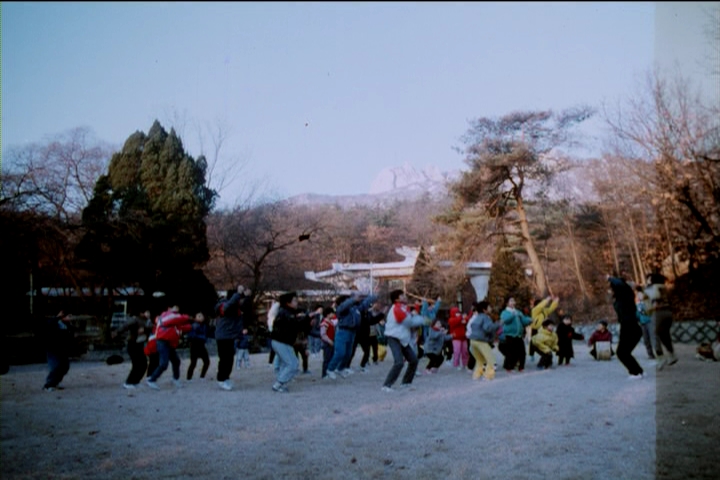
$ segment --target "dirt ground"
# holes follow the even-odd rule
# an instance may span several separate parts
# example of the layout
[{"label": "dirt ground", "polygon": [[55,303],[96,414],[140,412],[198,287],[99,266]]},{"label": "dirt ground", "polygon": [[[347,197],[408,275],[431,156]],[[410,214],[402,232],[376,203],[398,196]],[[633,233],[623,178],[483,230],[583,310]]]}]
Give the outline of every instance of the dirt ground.
[{"label": "dirt ground", "polygon": [[[677,345],[680,363],[656,373],[640,345],[634,352],[648,374],[641,380],[628,380],[626,371],[616,359],[606,362],[593,361],[583,343],[577,342],[574,364],[540,372],[530,363],[524,373],[508,374],[501,369],[494,381],[473,381],[469,373],[444,364],[437,374],[416,377],[413,388],[384,394],[380,388],[391,363],[391,356],[366,373],[358,372],[346,379],[320,380],[321,358],[310,359],[311,375],[298,375],[287,394],[272,392],[273,373],[265,354],[252,355],[252,368],[233,371],[234,391],[221,391],[212,379],[194,380],[175,389],[169,370],[159,379],[160,392],[145,387],[129,392],[122,387],[130,362],[111,366],[89,359],[73,362],[60,391],[42,392],[45,365],[14,366],[0,378],[0,476],[4,479],[159,479],[163,478],[262,479],[547,479],[720,479],[716,456],[720,449],[720,364],[695,360],[694,345]],[[208,378],[215,375],[218,360],[213,356]],[[182,359],[183,378],[189,361]]]}]

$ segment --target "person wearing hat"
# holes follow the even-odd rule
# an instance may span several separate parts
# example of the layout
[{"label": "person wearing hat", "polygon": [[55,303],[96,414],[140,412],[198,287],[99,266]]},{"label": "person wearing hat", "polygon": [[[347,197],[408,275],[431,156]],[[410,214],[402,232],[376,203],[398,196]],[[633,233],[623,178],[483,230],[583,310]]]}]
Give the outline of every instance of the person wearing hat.
[{"label": "person wearing hat", "polygon": [[547,369],[551,367],[553,362],[553,352],[558,352],[559,348],[558,343],[558,335],[553,331],[554,327],[554,322],[548,318],[542,322],[541,327],[535,335],[531,339],[532,343],[540,356],[537,366],[538,369]]},{"label": "person wearing hat", "polygon": [[276,357],[276,380],[272,386],[273,392],[288,393],[287,385],[298,372],[299,362],[294,349],[294,345],[300,328],[300,316],[304,314],[298,311],[298,300],[296,292],[289,292],[279,296],[279,309],[273,324],[271,335],[271,345]]}]

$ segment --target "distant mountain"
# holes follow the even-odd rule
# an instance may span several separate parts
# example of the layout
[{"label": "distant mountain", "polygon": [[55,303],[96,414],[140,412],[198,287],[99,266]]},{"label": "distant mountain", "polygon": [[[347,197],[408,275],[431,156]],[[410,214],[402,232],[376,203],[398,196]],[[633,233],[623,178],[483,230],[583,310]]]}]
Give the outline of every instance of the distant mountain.
[{"label": "distant mountain", "polygon": [[328,195],[308,193],[295,196],[288,199],[291,203],[304,205],[327,204],[335,204],[342,207],[387,205],[399,200],[409,200],[418,199],[428,195],[433,198],[440,198],[447,195],[447,182],[454,179],[460,172],[452,173],[440,172],[438,168],[433,166],[426,169],[418,169],[405,162],[404,166],[385,168],[378,174],[371,184],[369,193],[357,195]]},{"label": "distant mountain", "polygon": [[[357,195],[329,195],[308,193],[295,196],[288,199],[292,204],[307,205],[333,204],[344,208],[354,206],[381,206],[391,204],[398,200],[410,200],[419,199],[427,195],[435,199],[442,198],[448,194],[448,183],[457,180],[462,172],[442,172],[435,166],[424,169],[418,169],[405,162],[404,166],[384,168],[376,177],[371,184],[369,193]],[[576,167],[559,175],[556,179],[555,186],[547,192],[550,199],[571,198],[581,201],[592,201],[596,200],[592,185],[582,162],[577,162]],[[530,196],[538,190],[529,184],[527,192]]]}]

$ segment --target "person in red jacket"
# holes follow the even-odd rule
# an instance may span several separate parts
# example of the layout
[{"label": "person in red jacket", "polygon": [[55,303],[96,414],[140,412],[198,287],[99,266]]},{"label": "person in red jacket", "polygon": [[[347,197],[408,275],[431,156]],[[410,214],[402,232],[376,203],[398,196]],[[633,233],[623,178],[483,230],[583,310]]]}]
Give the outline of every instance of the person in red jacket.
[{"label": "person in red jacket", "polygon": [[155,389],[160,389],[156,381],[168,367],[168,363],[172,363],[173,375],[173,382],[177,388],[181,386],[180,377],[180,359],[177,354],[176,349],[178,347],[181,333],[192,330],[190,315],[180,314],[178,306],[172,306],[158,317],[156,327],[155,333],[157,348],[159,355],[159,364],[152,374],[146,382],[149,387]]},{"label": "person in red jacket", "polygon": [[449,333],[452,337],[453,351],[453,366],[459,370],[463,370],[467,365],[469,356],[466,333],[467,320],[458,307],[452,307],[449,312],[450,316],[448,321]]}]

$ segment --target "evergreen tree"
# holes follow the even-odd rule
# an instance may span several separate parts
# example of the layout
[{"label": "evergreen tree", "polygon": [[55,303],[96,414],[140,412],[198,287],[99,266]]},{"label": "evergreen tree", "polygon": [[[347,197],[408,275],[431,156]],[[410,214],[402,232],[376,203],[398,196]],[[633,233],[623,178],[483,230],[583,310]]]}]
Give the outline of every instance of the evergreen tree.
[{"label": "evergreen tree", "polygon": [[129,137],[121,150],[112,156],[106,175],[102,175],[96,183],[93,196],[83,212],[82,218],[85,234],[78,247],[78,255],[85,260],[86,268],[96,273],[105,286],[139,285],[148,294],[158,290],[167,293],[166,301],[179,303],[181,308],[196,311],[205,310],[215,299],[214,289],[203,275],[195,271],[209,259],[205,219],[212,208],[217,194],[205,185],[206,161],[201,155],[196,161],[185,152],[181,141],[173,129],[168,134],[156,120],[147,134],[137,131]]},{"label": "evergreen tree", "polygon": [[511,296],[516,300],[518,308],[522,309],[530,304],[531,292],[531,287],[528,280],[525,276],[523,267],[521,263],[514,255],[504,237],[497,244],[493,257],[491,272],[489,281],[487,301],[499,312],[504,308],[506,299]]}]

